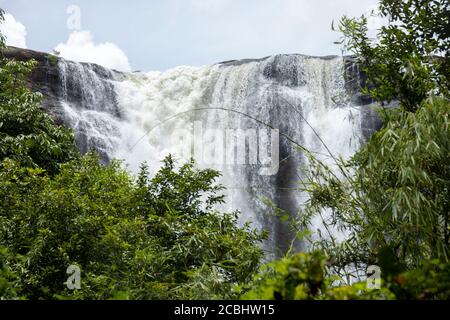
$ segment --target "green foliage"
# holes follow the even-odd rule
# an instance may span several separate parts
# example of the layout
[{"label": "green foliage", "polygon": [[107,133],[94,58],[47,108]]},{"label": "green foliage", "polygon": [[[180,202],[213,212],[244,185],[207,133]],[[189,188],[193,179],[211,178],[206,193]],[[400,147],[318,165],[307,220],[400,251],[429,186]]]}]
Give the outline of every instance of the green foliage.
[{"label": "green foliage", "polygon": [[339,43],[343,44],[345,49],[356,55],[357,63],[366,74],[368,79],[367,86],[364,91],[380,102],[388,102],[397,99],[405,110],[414,112],[429,95],[437,95],[449,98],[450,94],[449,76],[450,72],[450,30],[449,26],[450,8],[447,0],[381,0],[377,16],[390,21],[379,30],[376,39],[371,39],[368,34],[367,17],[353,18],[343,17],[338,24],[343,36]]},{"label": "green foliage", "polygon": [[217,194],[224,188],[214,183],[219,174],[211,169],[201,170],[195,169],[193,160],[176,169],[173,159],[169,156],[164,161],[164,165],[161,169],[150,181],[147,177],[146,166],[142,167],[138,180],[138,186],[136,202],[140,211],[147,215],[148,223],[148,233],[159,237],[153,244],[155,251],[165,250],[169,263],[166,267],[165,277],[170,276],[163,281],[180,283],[173,291],[174,295],[178,297],[198,299],[204,299],[233,296],[232,287],[234,283],[245,281],[249,279],[257,266],[262,255],[261,249],[256,245],[264,237],[249,228],[249,224],[240,229],[236,227],[238,213],[224,214],[214,211],[211,207],[223,202],[223,196]]},{"label": "green foliage", "polygon": [[[220,175],[216,170],[206,169],[201,171],[195,170],[193,160],[183,165],[177,173],[175,170],[175,163],[170,155],[163,161],[164,165],[151,181],[153,183],[148,183],[147,174],[147,168],[145,164],[141,167],[141,172],[138,179],[142,194],[140,201],[142,202],[142,208],[153,211],[155,215],[161,214],[169,210],[175,214],[183,212],[187,220],[190,219],[200,217],[206,214],[216,205],[224,202],[222,195],[217,195],[225,188],[213,184],[214,180]],[[205,194],[205,199],[200,199],[199,195],[201,193]],[[195,192],[192,195],[191,191]]]},{"label": "green foliage", "polygon": [[[450,253],[450,231],[449,227],[450,193],[450,101],[441,99],[433,99],[424,103],[422,108],[414,114],[398,114],[388,121],[384,129],[374,135],[368,144],[355,156],[353,164],[358,168],[356,180],[363,194],[370,195],[365,211],[370,223],[366,228],[367,236],[371,238],[373,246],[388,245],[396,249],[398,258],[408,264],[416,265],[419,260],[432,257],[448,260]],[[377,230],[384,230],[382,234]]]},{"label": "green foliage", "polygon": [[425,300],[433,299],[450,300],[450,262],[443,263],[436,259],[427,261],[424,261],[420,267],[420,268],[403,273],[392,278],[389,284],[390,291],[394,292],[399,299],[427,299]]},{"label": "green foliage", "polygon": [[[262,237],[247,226],[237,227],[236,214],[227,214],[205,209],[219,198],[207,193],[213,190],[220,190],[219,186],[211,186],[217,176],[217,172],[195,169],[192,161],[176,170],[170,157],[166,158],[162,169],[151,179],[143,169],[137,182],[123,170],[118,162],[105,166],[100,165],[97,156],[88,155],[80,160],[75,160],[61,166],[61,172],[51,177],[40,169],[26,168],[11,160],[3,161],[0,173],[0,198],[4,199],[0,205],[0,244],[8,248],[12,253],[24,256],[25,262],[16,266],[20,273],[20,295],[33,299],[46,298],[106,299],[118,297],[136,299],[173,298],[227,298],[240,293],[231,290],[235,283],[247,281],[258,266],[262,253],[257,245]],[[82,289],[73,292],[65,288],[63,282],[67,279],[66,268],[73,263],[81,267],[82,273]],[[201,183],[197,183],[198,177],[206,177]],[[170,197],[176,193],[177,199]]]},{"label": "green foliage", "polygon": [[14,267],[19,263],[20,259],[18,255],[12,255],[6,247],[0,246],[0,300],[5,299],[18,299],[19,296],[18,292],[21,290],[20,285],[20,279],[18,273],[13,271]]},{"label": "green foliage", "polygon": [[53,54],[49,54],[47,57],[48,61],[51,66],[55,66],[57,65],[59,60],[58,56]]},{"label": "green foliage", "polygon": [[329,261],[322,251],[314,251],[310,253],[301,253],[287,256],[280,260],[264,265],[260,273],[255,276],[251,285],[251,290],[242,296],[242,299],[275,300],[340,300],[375,299],[395,299],[394,294],[385,288],[373,290],[367,288],[366,283],[356,283],[351,286],[341,286],[337,284],[339,279],[334,276],[330,276],[327,270],[327,265]]},{"label": "green foliage", "polygon": [[260,271],[247,286],[251,289],[240,298],[245,299],[274,300],[365,300],[372,299],[381,300],[404,299],[450,299],[450,262],[443,263],[438,260],[425,261],[419,268],[406,272],[397,274],[394,278],[385,276],[380,288],[370,288],[365,281],[353,283],[352,285],[345,285],[343,280],[330,272],[329,267],[333,262],[326,257],[322,251],[312,251],[314,252],[289,255],[280,260],[272,262],[262,266]]},{"label": "green foliage", "polygon": [[[449,201],[450,197],[450,139],[449,116],[450,112],[449,91],[449,7],[446,0],[380,0],[380,17],[389,19],[388,25],[379,29],[376,40],[368,37],[367,16],[356,19],[343,17],[340,22],[340,30],[343,34],[342,45],[356,55],[357,61],[367,76],[367,86],[364,91],[381,103],[399,100],[401,109],[379,109],[385,125],[348,162],[341,159],[336,162],[337,169],[329,167],[307,152],[311,165],[301,189],[311,196],[298,220],[293,221],[293,226],[300,231],[300,235],[310,228],[312,221],[321,221],[321,225],[315,234],[306,236],[304,240],[311,243],[311,248],[325,251],[331,257],[330,270],[349,283],[352,277],[359,278],[367,265],[376,264],[382,268],[384,278],[387,283],[392,283],[396,277],[410,271],[411,276],[430,261],[437,259],[447,267],[450,253]],[[448,286],[449,279],[430,277],[427,290],[440,287],[439,281],[447,281],[441,285]],[[412,286],[405,295],[394,290],[398,298],[427,296],[423,293],[412,293]],[[421,288],[417,282],[411,281],[419,292]],[[345,240],[339,241],[337,234],[345,235]]]},{"label": "green foliage", "polygon": [[[383,261],[389,261],[400,270],[418,268],[424,260],[437,258],[445,262],[449,261],[450,247],[449,210],[450,170],[450,131],[449,124],[450,104],[448,100],[434,99],[424,103],[423,107],[415,113],[404,113],[393,110],[389,115],[389,119],[384,128],[372,136],[369,142],[349,161],[341,161],[338,165],[345,174],[345,178],[339,179],[331,168],[311,157],[312,166],[303,188],[310,194],[310,199],[296,224],[299,229],[309,228],[311,221],[317,217],[321,220],[325,234],[319,234],[319,241],[313,241],[312,246],[326,251],[334,260],[333,268],[342,276],[351,264],[355,270],[369,264],[379,264]],[[336,232],[345,232],[348,238],[342,242],[336,241]],[[386,268],[392,268],[385,263]]]},{"label": "green foliage", "polygon": [[41,111],[40,107],[42,100],[42,94],[32,92],[27,88],[26,79],[36,63],[32,60],[25,62],[3,59],[0,62],[0,160],[10,158],[19,162],[24,166],[44,169],[53,174],[59,170],[59,165],[77,157],[78,152],[74,144],[73,133],[61,126],[55,125],[51,117]]},{"label": "green foliage", "polygon": [[273,299],[280,300],[299,300],[310,299],[314,297],[326,288],[324,268],[327,260],[321,251],[316,251],[309,254],[305,253],[301,253],[286,257],[280,260],[275,261],[264,266],[259,274],[255,276],[252,285],[253,289],[243,296],[244,299],[260,299],[269,300]]}]

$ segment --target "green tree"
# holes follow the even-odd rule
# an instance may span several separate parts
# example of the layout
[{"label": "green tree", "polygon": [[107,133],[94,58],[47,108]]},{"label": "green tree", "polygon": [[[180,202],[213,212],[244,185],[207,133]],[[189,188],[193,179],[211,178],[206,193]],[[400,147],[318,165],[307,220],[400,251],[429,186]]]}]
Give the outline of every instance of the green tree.
[{"label": "green tree", "polygon": [[437,260],[425,261],[416,269],[398,275],[394,278],[380,282],[381,288],[373,288],[368,286],[366,281],[356,282],[351,285],[343,285],[340,278],[330,274],[328,267],[332,262],[321,250],[308,253],[289,254],[282,259],[263,265],[260,271],[247,286],[251,289],[240,298],[245,299],[280,300],[363,300],[372,299],[381,300],[404,299],[450,299],[450,262],[442,263]]},{"label": "green tree", "polygon": [[[390,19],[388,25],[381,28],[375,40],[368,37],[367,16],[357,19],[345,17],[341,19],[339,28],[343,34],[342,42],[344,47],[356,55],[357,61],[367,76],[367,87],[363,90],[380,103],[397,99],[400,103],[400,109],[379,109],[385,125],[348,161],[338,160],[338,172],[320,162],[313,155],[307,154],[312,164],[302,189],[310,194],[310,198],[295,227],[303,230],[310,227],[311,220],[318,217],[322,222],[322,228],[312,246],[326,251],[332,259],[334,272],[341,275],[347,274],[350,269],[361,275],[368,264],[379,264],[382,268],[385,279],[390,280],[403,271],[420,267],[425,261],[436,258],[445,263],[449,261],[450,249],[449,209],[450,189],[450,139],[449,116],[450,112],[449,91],[449,7],[447,1],[433,0],[380,0],[380,16]],[[346,239],[341,242],[337,240],[337,233],[346,234]]]},{"label": "green tree", "polygon": [[[3,200],[0,204],[0,245],[9,249],[11,259],[17,255],[24,257],[23,262],[14,264],[7,259],[8,266],[14,266],[12,271],[19,276],[18,294],[30,299],[49,298],[105,299],[112,298],[146,299],[165,298],[229,298],[238,296],[241,292],[232,290],[235,284],[248,281],[258,266],[262,255],[259,245],[262,237],[248,226],[237,227],[237,214],[222,213],[206,209],[208,205],[214,203],[214,195],[207,193],[215,188],[213,183],[218,173],[208,170],[197,170],[191,162],[177,169],[169,156],[160,171],[152,179],[144,169],[136,180],[123,170],[120,163],[114,162],[107,166],[100,165],[97,156],[88,155],[82,158],[62,165],[59,173],[51,177],[41,169],[24,167],[10,159],[4,160],[0,172],[0,196]],[[82,269],[82,289],[74,292],[65,288],[66,268],[74,263]],[[189,199],[181,208],[179,199]],[[198,176],[210,179],[198,182]],[[199,199],[210,199],[204,202]]]},{"label": "green tree", "polygon": [[[3,36],[0,36],[0,160],[7,158],[15,159],[25,166],[42,168],[53,174],[57,172],[60,164],[75,158],[79,155],[74,143],[74,138],[71,131],[61,126],[55,125],[50,116],[41,111],[42,94],[29,91],[27,84],[27,78],[37,63],[32,60],[24,62],[1,58],[2,52],[5,47]],[[0,24],[3,20],[3,13],[0,8]]]},{"label": "green tree", "polygon": [[379,12],[373,14],[388,21],[388,24],[379,30],[375,39],[370,38],[368,31],[367,16],[356,18],[343,17],[339,22],[339,29],[343,35],[339,43],[343,44],[345,49],[356,55],[357,63],[368,78],[367,85],[363,90],[379,102],[389,102],[397,99],[403,109],[409,111],[415,111],[428,96],[435,95],[450,98],[450,87],[449,83],[450,67],[450,7],[447,0],[380,0]]},{"label": "green tree", "polygon": [[[382,264],[383,255],[389,255],[387,262],[397,264],[400,269],[395,272],[418,267],[425,259],[438,258],[447,262],[450,254],[449,204],[450,194],[450,129],[449,124],[450,102],[442,99],[434,99],[424,103],[416,113],[403,113],[393,109],[384,128],[373,135],[369,142],[349,161],[339,163],[341,170],[347,173],[344,179],[338,178],[332,169],[311,157],[313,164],[303,187],[311,196],[298,222],[300,228],[307,228],[314,217],[322,217],[325,233],[320,241],[313,243],[313,247],[325,249],[334,260],[334,266],[341,271],[350,265],[360,269],[369,264]],[[347,234],[348,238],[341,243],[336,241],[336,233],[331,230],[338,230]]]},{"label": "green tree", "polygon": [[18,273],[14,271],[16,265],[23,263],[18,255],[12,255],[8,248],[4,247],[0,245],[0,300],[7,299],[20,299],[19,293],[22,289],[20,286],[20,278]]}]

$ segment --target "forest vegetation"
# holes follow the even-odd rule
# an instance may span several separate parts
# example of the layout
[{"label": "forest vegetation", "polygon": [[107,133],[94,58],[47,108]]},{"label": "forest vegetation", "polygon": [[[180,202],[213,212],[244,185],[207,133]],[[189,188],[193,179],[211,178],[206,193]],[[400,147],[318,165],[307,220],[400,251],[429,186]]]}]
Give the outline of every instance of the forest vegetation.
[{"label": "forest vegetation", "polygon": [[[223,187],[216,182],[221,173],[210,169],[199,169],[193,161],[178,165],[170,155],[165,158],[159,171],[151,177],[147,164],[143,163],[137,176],[130,175],[116,159],[104,166],[95,153],[81,154],[76,147],[72,131],[55,123],[41,108],[43,96],[27,87],[27,79],[36,63],[32,61],[21,62],[0,57],[0,299],[374,299],[450,299],[450,51],[449,6],[447,0],[380,0],[378,16],[388,19],[375,38],[369,38],[366,15],[359,18],[343,17],[335,28],[342,35],[338,42],[355,60],[368,79],[363,92],[371,96],[383,122],[382,126],[350,160],[337,159],[336,168],[331,168],[303,149],[309,160],[305,179],[299,182],[299,192],[308,192],[309,199],[298,214],[291,216],[290,225],[305,246],[305,252],[288,251],[283,258],[266,263],[261,245],[267,234],[237,223],[239,212],[219,212],[216,205],[224,202]],[[81,289],[71,290],[64,284],[68,276],[66,270],[69,265],[77,265],[82,273]],[[365,278],[370,265],[379,266],[381,273],[375,289]],[[326,232],[317,232],[311,222],[319,217]],[[339,242],[332,230],[347,233],[346,239]],[[392,100],[399,103],[394,109],[386,107]],[[5,41],[1,36],[0,47],[5,49]]]}]

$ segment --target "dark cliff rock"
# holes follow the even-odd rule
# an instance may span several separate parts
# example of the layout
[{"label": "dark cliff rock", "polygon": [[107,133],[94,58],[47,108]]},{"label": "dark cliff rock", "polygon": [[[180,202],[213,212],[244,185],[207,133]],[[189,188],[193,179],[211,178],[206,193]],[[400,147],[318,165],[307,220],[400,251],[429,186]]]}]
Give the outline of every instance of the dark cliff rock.
[{"label": "dark cliff rock", "polygon": [[[57,114],[56,110],[59,108],[58,99],[61,81],[57,65],[57,61],[51,55],[47,53],[13,47],[7,47],[7,49],[3,51],[3,55],[5,58],[12,59],[19,61],[26,61],[32,59],[36,60],[38,64],[36,68],[33,71],[29,80],[30,88],[34,91],[38,91],[44,95],[43,107],[46,111],[55,116]],[[58,117],[54,117],[58,120]]]}]

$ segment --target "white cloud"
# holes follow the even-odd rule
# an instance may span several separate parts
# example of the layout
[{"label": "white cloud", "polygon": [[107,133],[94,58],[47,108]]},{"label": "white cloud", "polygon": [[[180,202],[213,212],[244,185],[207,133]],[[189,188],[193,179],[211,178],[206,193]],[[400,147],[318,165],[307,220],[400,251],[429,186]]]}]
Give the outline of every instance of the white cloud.
[{"label": "white cloud", "polygon": [[92,34],[88,31],[75,31],[70,34],[66,43],[61,43],[56,46],[55,50],[59,51],[61,56],[64,58],[80,62],[85,62],[96,63],[105,67],[122,71],[130,71],[131,69],[127,56],[118,46],[113,43],[108,42],[95,44]]},{"label": "white cloud", "polygon": [[6,44],[10,46],[20,47],[22,48],[26,48],[26,37],[27,33],[24,25],[16,20],[13,15],[8,13],[4,15],[5,20],[0,26],[0,30],[2,34],[6,37]]}]

